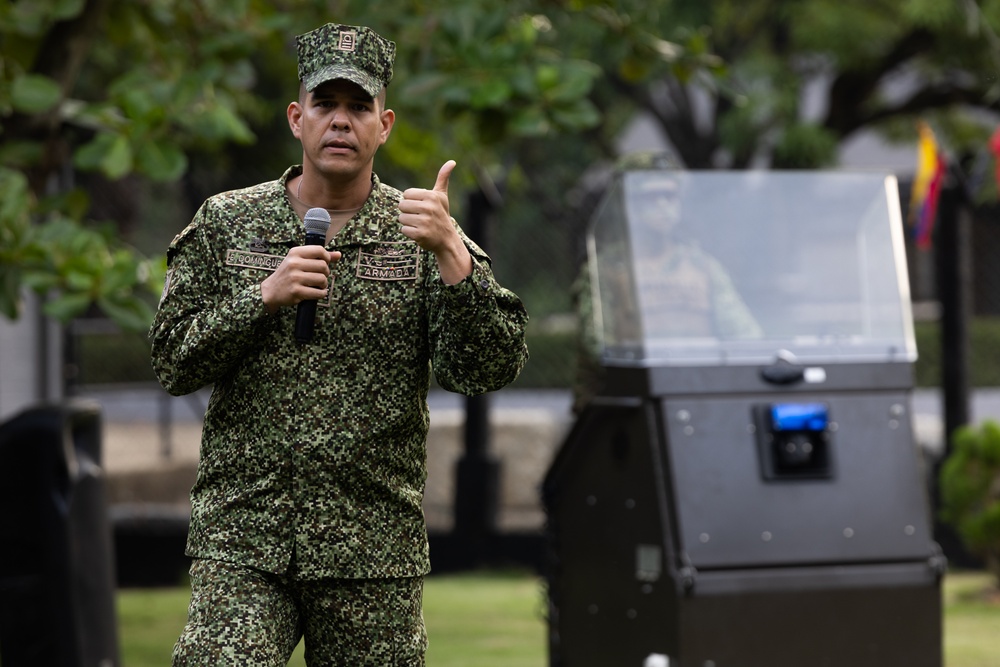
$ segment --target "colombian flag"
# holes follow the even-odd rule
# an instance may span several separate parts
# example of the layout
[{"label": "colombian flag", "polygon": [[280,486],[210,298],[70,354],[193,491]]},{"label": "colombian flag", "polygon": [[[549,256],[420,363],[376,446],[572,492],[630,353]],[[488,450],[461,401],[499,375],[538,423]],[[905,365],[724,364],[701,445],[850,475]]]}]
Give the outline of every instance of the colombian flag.
[{"label": "colombian flag", "polygon": [[909,210],[909,224],[913,227],[917,248],[928,249],[932,246],[933,231],[940,194],[944,178],[946,163],[945,157],[939,148],[932,130],[926,123],[922,122],[918,125],[919,134],[917,170],[914,179]]}]

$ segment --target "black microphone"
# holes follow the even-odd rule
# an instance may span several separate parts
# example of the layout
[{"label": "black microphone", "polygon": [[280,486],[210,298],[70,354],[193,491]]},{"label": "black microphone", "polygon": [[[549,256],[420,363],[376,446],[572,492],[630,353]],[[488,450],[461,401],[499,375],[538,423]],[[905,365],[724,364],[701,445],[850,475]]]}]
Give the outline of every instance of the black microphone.
[{"label": "black microphone", "polygon": [[[304,217],[305,237],[305,245],[326,245],[326,234],[331,222],[330,214],[325,208],[309,208]],[[310,341],[313,335],[315,316],[317,304],[317,300],[304,300],[298,304],[297,309],[294,336],[297,342],[306,343]]]}]

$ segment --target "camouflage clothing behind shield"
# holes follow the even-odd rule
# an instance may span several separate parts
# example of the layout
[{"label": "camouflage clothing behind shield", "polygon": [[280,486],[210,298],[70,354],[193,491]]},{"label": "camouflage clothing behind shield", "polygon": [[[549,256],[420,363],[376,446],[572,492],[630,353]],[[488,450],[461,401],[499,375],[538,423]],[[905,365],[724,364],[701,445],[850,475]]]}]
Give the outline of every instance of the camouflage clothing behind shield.
[{"label": "camouflage clothing behind shield", "polygon": [[426,475],[427,395],[432,368],[441,387],[469,395],[498,389],[516,377],[528,356],[523,337],[527,316],[518,298],[495,282],[487,256],[462,234],[473,257],[473,273],[458,285],[442,284],[434,257],[398,231],[398,191],[373,179],[373,191],[366,204],[326,246],[344,253],[332,272],[329,299],[317,309],[314,339],[307,345],[294,342],[295,308],[282,308],[272,317],[262,302],[260,283],[304,237],[303,225],[286,197],[286,182],[301,171],[295,166],[278,181],[211,197],[170,246],[168,279],[151,332],[154,367],[163,386],[175,396],[215,384],[206,415],[197,481],[191,493],[192,509],[187,555],[229,562],[276,574],[286,573],[293,556],[301,579],[418,577],[430,570],[422,503]]}]

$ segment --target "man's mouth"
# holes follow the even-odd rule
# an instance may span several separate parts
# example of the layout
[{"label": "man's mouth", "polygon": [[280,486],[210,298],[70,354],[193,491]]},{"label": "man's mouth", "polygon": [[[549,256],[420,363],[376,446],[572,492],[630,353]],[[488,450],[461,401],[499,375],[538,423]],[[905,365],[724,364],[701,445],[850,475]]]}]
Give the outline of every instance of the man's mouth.
[{"label": "man's mouth", "polygon": [[347,150],[355,150],[353,145],[348,142],[340,140],[334,140],[326,143],[324,147],[328,149],[332,149],[340,151]]}]

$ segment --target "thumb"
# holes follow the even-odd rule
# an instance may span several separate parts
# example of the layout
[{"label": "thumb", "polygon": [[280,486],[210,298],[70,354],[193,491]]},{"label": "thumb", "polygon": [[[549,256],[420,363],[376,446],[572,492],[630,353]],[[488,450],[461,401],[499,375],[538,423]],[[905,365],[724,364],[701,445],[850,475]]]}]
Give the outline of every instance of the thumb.
[{"label": "thumb", "polygon": [[455,160],[449,160],[440,168],[433,190],[435,191],[447,193],[450,176],[456,165]]}]

